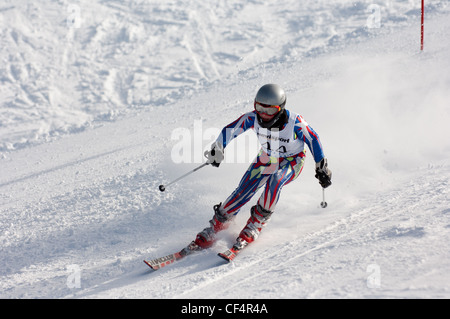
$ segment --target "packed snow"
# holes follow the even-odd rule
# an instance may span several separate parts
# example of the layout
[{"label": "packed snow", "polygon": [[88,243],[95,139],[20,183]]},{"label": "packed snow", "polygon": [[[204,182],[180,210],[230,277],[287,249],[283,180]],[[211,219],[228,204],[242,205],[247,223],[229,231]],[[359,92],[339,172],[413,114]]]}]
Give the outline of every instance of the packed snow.
[{"label": "packed snow", "polygon": [[[450,141],[450,1],[426,1],[425,46],[420,52],[420,1],[285,0],[281,1],[207,1],[195,3],[185,0],[161,1],[5,1],[0,3],[0,171],[0,298],[215,298],[450,298],[450,207],[448,198]],[[333,176],[333,185],[324,191],[329,207],[321,208],[322,190],[314,176],[314,162],[309,151],[301,177],[284,188],[273,217],[256,242],[250,245],[229,265],[216,256],[234,242],[259,194],[246,205],[213,247],[154,272],[141,261],[170,254],[186,246],[212,217],[214,205],[227,199],[260,147],[252,131],[238,138],[226,148],[225,161],[218,169],[208,166],[159,192],[158,185],[166,184],[205,162],[203,155],[224,125],[251,109],[256,90],[265,83],[278,83],[287,91],[287,108],[301,114],[320,136]]]}]

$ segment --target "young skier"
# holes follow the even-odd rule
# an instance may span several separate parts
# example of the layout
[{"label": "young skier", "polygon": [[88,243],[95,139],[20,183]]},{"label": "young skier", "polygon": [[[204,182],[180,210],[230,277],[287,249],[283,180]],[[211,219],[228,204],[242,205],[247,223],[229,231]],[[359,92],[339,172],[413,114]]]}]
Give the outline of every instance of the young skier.
[{"label": "young skier", "polygon": [[214,215],[209,222],[210,226],[197,234],[196,238],[191,244],[191,249],[201,249],[210,247],[215,241],[218,232],[227,228],[230,222],[239,211],[254,195],[261,187],[265,187],[257,203],[250,209],[250,217],[238,237],[233,247],[227,252],[232,256],[219,255],[224,258],[231,259],[243,248],[256,239],[270,218],[274,211],[283,187],[297,178],[302,170],[305,158],[305,143],[310,150],[316,163],[316,177],[323,188],[331,185],[331,172],[328,166],[318,135],[305,121],[300,115],[285,109],[286,97],[284,90],[276,84],[266,84],[259,89],[254,100],[254,110],[243,115],[233,122],[223,128],[218,138],[213,144],[210,151],[205,154],[211,165],[218,167],[224,158],[224,150],[231,140],[247,130],[251,128],[255,131],[262,147],[258,155],[247,171],[234,191],[224,202],[214,206]]}]

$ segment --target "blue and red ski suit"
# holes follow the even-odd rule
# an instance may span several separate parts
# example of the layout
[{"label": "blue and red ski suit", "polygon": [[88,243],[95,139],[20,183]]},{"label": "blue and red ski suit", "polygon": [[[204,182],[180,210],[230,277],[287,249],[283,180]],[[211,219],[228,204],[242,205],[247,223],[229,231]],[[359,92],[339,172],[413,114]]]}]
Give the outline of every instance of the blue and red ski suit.
[{"label": "blue and red ski suit", "polygon": [[318,135],[299,114],[286,110],[288,121],[279,131],[275,132],[262,128],[258,123],[256,112],[252,111],[243,115],[233,122],[223,128],[216,142],[225,149],[231,140],[251,128],[255,131],[262,146],[261,150],[242,178],[238,186],[221,206],[222,213],[229,216],[236,215],[239,211],[255,194],[261,187],[266,186],[258,201],[259,206],[268,211],[273,212],[279,198],[281,190],[284,186],[297,178],[301,172],[304,164],[306,144],[311,152],[316,163],[321,161],[325,156]]}]

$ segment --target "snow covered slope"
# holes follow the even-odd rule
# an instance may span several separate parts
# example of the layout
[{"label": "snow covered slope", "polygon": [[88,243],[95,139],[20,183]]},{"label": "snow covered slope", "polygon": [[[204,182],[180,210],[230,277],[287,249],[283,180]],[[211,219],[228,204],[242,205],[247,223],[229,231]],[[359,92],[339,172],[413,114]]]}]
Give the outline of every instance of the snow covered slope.
[{"label": "snow covered slope", "polygon": [[[449,1],[429,1],[424,52],[419,52],[418,4],[411,1],[380,2],[364,1],[286,1],[267,3],[260,1],[210,1],[193,8],[189,1],[129,1],[88,2],[4,1],[0,9],[2,67],[0,76],[0,298],[446,298],[450,297],[450,212],[448,194],[450,142],[449,115],[450,87],[450,10]],[[277,82],[288,91],[288,108],[302,114],[320,135],[333,173],[333,185],[325,191],[329,207],[320,209],[321,189],[313,175],[313,160],[309,155],[300,179],[284,188],[277,210],[263,234],[231,264],[225,265],[215,255],[233,242],[248,216],[251,203],[243,208],[236,221],[213,248],[153,273],[141,260],[171,253],[187,244],[212,216],[212,206],[224,200],[236,185],[259,147],[250,133],[226,148],[226,162],[217,169],[207,167],[160,193],[157,187],[201,164],[201,155],[221,128],[249,109],[256,90],[267,82]],[[367,28],[377,11],[381,19],[379,28]],[[184,146],[184,162],[180,163],[176,147]]]}]

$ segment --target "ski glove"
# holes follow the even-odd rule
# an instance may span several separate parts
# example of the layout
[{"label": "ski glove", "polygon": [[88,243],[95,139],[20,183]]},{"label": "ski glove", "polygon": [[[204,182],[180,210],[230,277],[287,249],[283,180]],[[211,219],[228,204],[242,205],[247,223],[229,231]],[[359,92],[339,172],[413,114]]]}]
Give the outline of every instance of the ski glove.
[{"label": "ski glove", "polygon": [[316,172],[315,176],[319,181],[320,185],[324,188],[326,188],[332,184],[331,180],[332,174],[331,170],[328,168],[327,159],[323,158],[320,162],[316,163]]},{"label": "ski glove", "polygon": [[224,157],[224,151],[222,146],[218,143],[214,143],[211,147],[211,151],[206,151],[204,155],[208,159],[207,162],[213,166],[215,167],[219,167],[220,163],[223,161]]}]

